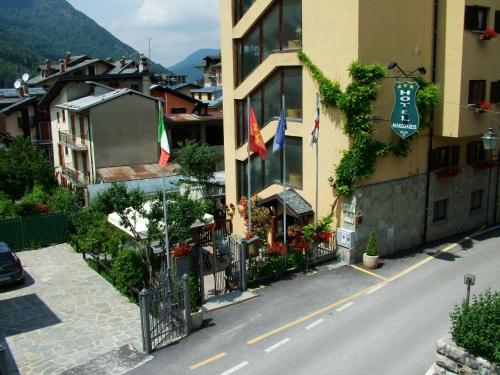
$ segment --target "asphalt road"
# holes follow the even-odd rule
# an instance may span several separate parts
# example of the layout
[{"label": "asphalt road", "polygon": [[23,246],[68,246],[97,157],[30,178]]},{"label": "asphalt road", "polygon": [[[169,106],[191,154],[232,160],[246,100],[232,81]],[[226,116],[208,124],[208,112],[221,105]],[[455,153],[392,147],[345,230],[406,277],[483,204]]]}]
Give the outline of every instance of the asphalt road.
[{"label": "asphalt road", "polygon": [[301,275],[263,288],[259,298],[208,315],[208,326],[178,343],[156,353],[153,359],[130,374],[272,374],[423,375],[433,362],[435,341],[449,331],[449,313],[455,304],[461,302],[465,294],[463,275],[468,272],[478,275],[472,293],[477,293],[487,288],[500,289],[500,231],[496,230],[453,247],[447,243],[433,246],[421,251],[401,255],[397,258],[384,260],[383,267],[375,271],[378,276],[370,275],[350,267],[329,270],[323,266],[316,274],[307,276]]}]

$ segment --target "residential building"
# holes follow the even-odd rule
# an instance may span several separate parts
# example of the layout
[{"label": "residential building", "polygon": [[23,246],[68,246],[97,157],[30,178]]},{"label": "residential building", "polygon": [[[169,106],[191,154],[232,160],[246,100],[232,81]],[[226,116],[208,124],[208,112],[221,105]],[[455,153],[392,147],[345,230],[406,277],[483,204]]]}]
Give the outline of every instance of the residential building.
[{"label": "residential building", "polygon": [[[227,202],[236,204],[247,192],[247,146],[246,103],[249,96],[255,110],[268,151],[265,162],[255,155],[251,157],[252,192],[274,206],[273,235],[279,240],[282,213],[283,167],[279,153],[270,153],[277,125],[281,99],[284,94],[287,119],[286,184],[313,209],[318,205],[318,217],[334,213],[334,225],[342,236],[338,247],[345,261],[359,261],[370,232],[375,230],[381,256],[498,221],[498,168],[480,169],[477,163],[485,158],[480,138],[490,126],[497,128],[500,122],[496,103],[486,112],[477,107],[484,101],[499,103],[500,51],[495,41],[481,37],[487,27],[500,31],[500,0],[378,0],[347,1],[343,0],[221,0],[221,33],[224,91],[224,140]],[[375,172],[369,179],[357,181],[354,193],[348,197],[337,195],[335,168],[352,145],[351,140],[342,130],[345,118],[338,109],[322,105],[318,155],[319,165],[317,178],[315,152],[309,145],[312,123],[316,116],[316,97],[318,86],[296,55],[302,50],[328,78],[338,81],[343,91],[351,81],[347,68],[354,60],[367,64],[377,63],[384,67],[394,60],[407,72],[423,66],[428,71],[422,78],[439,84],[442,98],[433,115],[434,128],[423,128],[418,137],[409,141],[410,151],[406,157],[391,154],[377,159]],[[375,126],[374,139],[389,143],[399,139],[389,125],[394,101],[394,75],[387,70],[387,78],[383,80],[374,106]],[[303,209],[296,212],[287,211],[287,224],[314,220],[309,210]],[[235,214],[234,229],[241,235],[244,231],[243,220]],[[455,175],[445,178],[450,167],[458,167]],[[310,215],[305,218],[299,211]]]},{"label": "residential building", "polygon": [[81,89],[81,84],[74,87],[67,85],[55,99],[51,100],[50,110],[52,137],[56,141],[53,148],[56,173],[61,184],[67,186],[83,186],[86,192],[88,185],[102,182],[101,170],[113,167],[133,166],[137,169],[143,169],[143,165],[158,163],[157,124],[159,106],[158,99],[128,88],[114,89],[95,82],[87,82],[86,85],[91,87],[92,94],[71,99],[71,89]]},{"label": "residential building", "polygon": [[40,150],[45,153],[49,162],[52,163],[53,159],[52,146],[52,140],[50,128],[50,121],[48,113],[38,107],[39,100],[46,92],[40,88],[27,88],[23,87],[19,90],[13,89],[0,89],[0,137],[5,144],[9,144],[15,136],[23,136],[28,138]]}]

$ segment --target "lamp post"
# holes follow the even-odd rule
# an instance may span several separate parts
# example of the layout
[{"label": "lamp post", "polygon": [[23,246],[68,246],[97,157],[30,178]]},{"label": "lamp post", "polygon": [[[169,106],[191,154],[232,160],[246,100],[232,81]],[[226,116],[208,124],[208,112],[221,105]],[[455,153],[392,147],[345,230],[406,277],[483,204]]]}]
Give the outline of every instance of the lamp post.
[{"label": "lamp post", "polygon": [[[490,163],[493,159],[493,152],[496,148],[498,137],[497,137],[493,128],[489,128],[485,134],[481,138],[483,142],[484,149],[489,152],[489,157]],[[486,209],[485,224],[487,225],[489,220],[488,219],[489,212],[490,194],[490,189],[492,173],[491,165],[489,169],[488,185],[486,205]]]}]

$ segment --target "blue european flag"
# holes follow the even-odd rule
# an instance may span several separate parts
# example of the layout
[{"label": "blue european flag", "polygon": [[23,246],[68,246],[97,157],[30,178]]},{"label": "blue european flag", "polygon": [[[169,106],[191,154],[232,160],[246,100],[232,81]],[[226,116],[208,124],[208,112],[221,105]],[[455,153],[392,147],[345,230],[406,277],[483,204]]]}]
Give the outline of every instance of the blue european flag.
[{"label": "blue european flag", "polygon": [[272,151],[273,153],[279,150],[284,146],[285,142],[285,130],[287,129],[286,118],[284,110],[284,108],[282,108],[280,113],[278,126],[276,132],[273,145],[273,149]]}]

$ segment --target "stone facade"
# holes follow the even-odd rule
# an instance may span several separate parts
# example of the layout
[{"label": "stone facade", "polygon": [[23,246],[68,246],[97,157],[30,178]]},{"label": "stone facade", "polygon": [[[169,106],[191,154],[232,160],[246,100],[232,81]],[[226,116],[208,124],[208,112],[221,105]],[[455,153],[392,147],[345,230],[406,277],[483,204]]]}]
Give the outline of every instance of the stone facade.
[{"label": "stone facade", "polygon": [[453,341],[449,335],[448,335],[437,341],[436,348],[436,362],[435,362],[432,374],[435,375],[450,375],[454,374],[467,375],[500,375],[500,368],[486,360],[480,357],[475,357],[467,352],[466,350],[457,346]]},{"label": "stone facade", "polygon": [[[500,216],[500,207],[495,207],[495,196],[497,188],[497,168],[478,170],[468,165],[460,167],[460,173],[454,177],[440,178],[436,172],[430,172],[427,224],[427,234],[425,239],[425,212],[427,181],[427,174],[412,176],[402,179],[358,187],[353,195],[344,201],[344,224],[342,228],[355,231],[355,246],[351,250],[338,245],[343,261],[353,263],[361,260],[370,232],[375,230],[379,253],[382,257],[420,245],[426,240],[431,241],[480,228],[487,223],[499,222]],[[447,200],[444,218],[435,217],[435,202]],[[481,204],[477,209],[471,209],[472,192],[481,191]],[[488,207],[490,217],[486,218],[486,207]],[[496,208],[498,215],[493,215]],[[488,195],[488,180],[490,184]],[[486,203],[489,194],[489,204]]]}]

